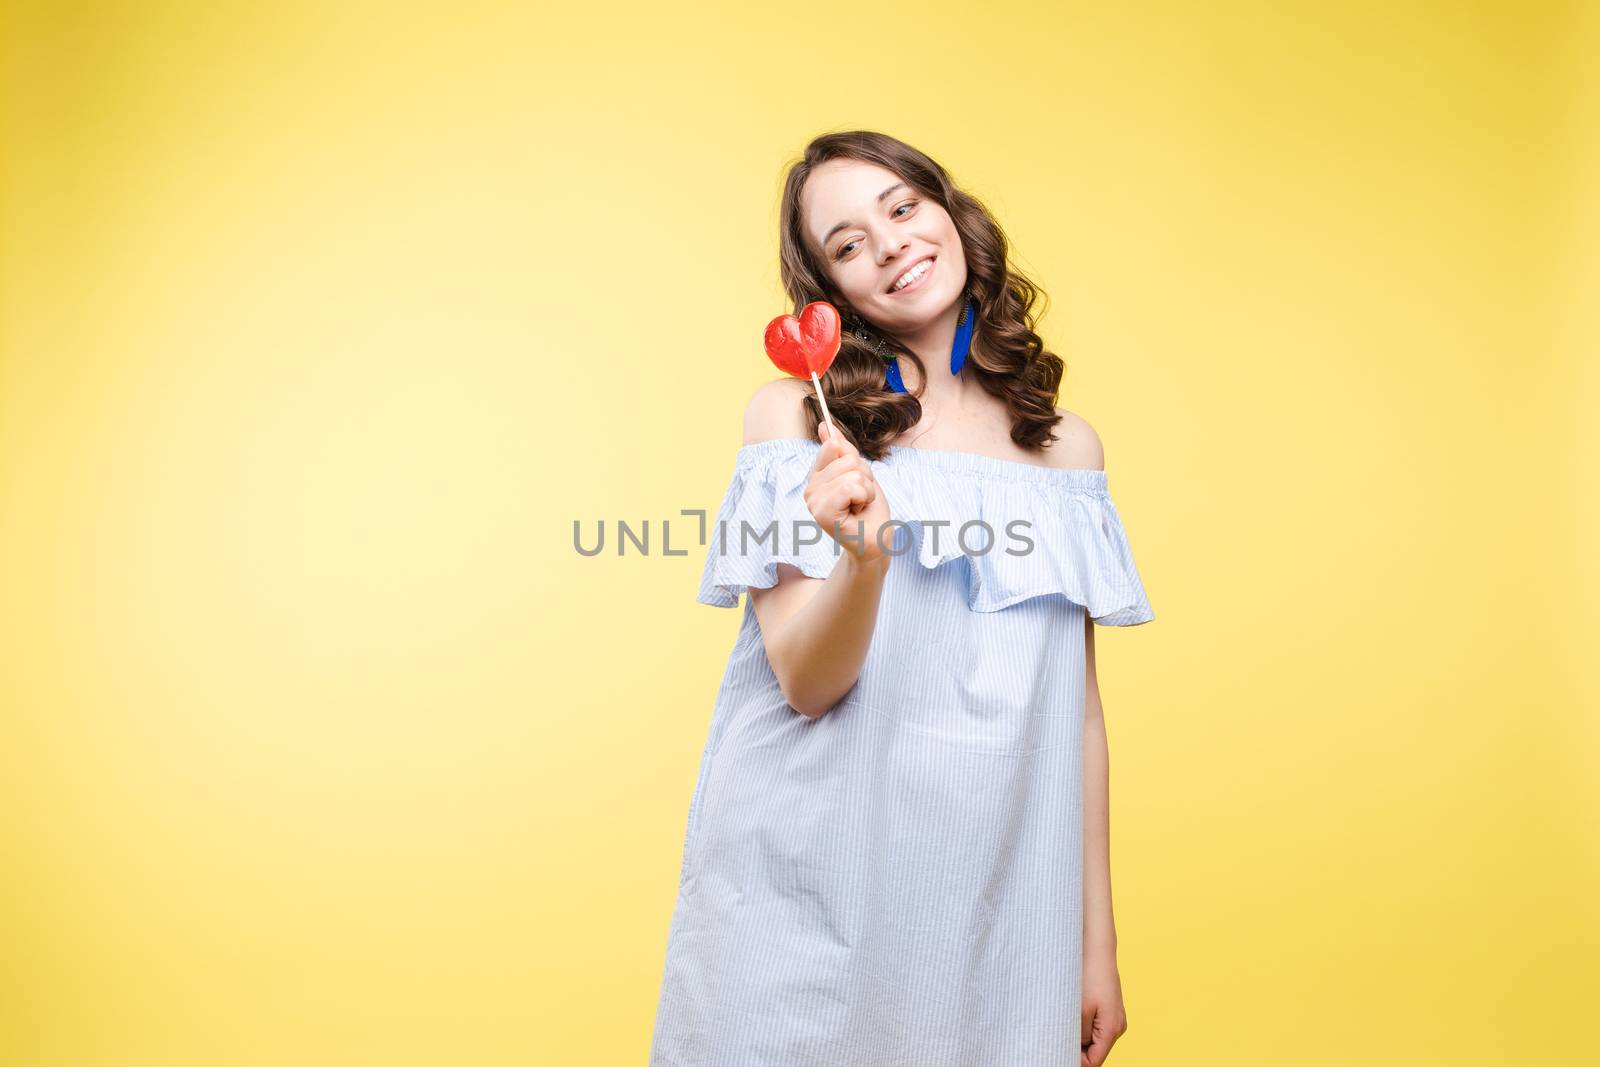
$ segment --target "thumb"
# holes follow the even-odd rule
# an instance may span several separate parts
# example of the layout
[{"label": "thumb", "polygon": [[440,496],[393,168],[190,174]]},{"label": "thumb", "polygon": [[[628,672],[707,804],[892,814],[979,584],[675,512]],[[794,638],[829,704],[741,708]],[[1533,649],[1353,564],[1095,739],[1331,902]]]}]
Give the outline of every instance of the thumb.
[{"label": "thumb", "polygon": [[838,443],[842,455],[858,456],[859,452],[846,433],[839,433],[834,436]]},{"label": "thumb", "polygon": [[1100,1037],[1095,1032],[1095,1021],[1097,1012],[1092,1004],[1083,1003],[1080,1010],[1080,1040],[1082,1063],[1086,1067],[1098,1067],[1105,1062],[1108,1050],[1104,1047]]}]

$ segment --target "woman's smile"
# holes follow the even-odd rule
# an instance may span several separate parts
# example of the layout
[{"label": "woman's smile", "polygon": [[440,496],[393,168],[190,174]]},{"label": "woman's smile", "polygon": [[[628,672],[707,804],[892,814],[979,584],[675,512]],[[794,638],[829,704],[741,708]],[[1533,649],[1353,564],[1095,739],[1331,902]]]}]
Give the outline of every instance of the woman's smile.
[{"label": "woman's smile", "polygon": [[927,267],[919,267],[913,264],[913,269],[921,269],[921,274],[909,283],[898,289],[891,288],[887,294],[891,296],[900,296],[919,289],[924,286],[934,271],[937,257],[927,257],[924,261]]}]

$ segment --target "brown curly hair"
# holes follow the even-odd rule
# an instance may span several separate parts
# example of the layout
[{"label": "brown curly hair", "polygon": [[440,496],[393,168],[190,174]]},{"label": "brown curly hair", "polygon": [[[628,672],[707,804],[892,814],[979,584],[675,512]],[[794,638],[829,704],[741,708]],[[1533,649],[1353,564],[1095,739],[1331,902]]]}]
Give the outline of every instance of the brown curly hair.
[{"label": "brown curly hair", "polygon": [[[968,270],[968,289],[978,306],[972,348],[963,370],[1007,405],[1013,420],[1010,438],[1021,447],[1039,449],[1055,439],[1051,430],[1062,418],[1054,403],[1065,368],[1061,358],[1046,349],[1034,328],[1033,306],[1045,293],[1007,262],[1008,242],[1000,226],[977,199],[955,187],[942,165],[901,140],[874,130],[833,132],[816,137],[787,172],[780,206],[780,272],[783,286],[794,303],[794,315],[810,302],[828,300],[846,317],[839,352],[823,378],[833,420],[866,459],[883,459],[889,441],[913,427],[921,418],[921,385],[916,393],[891,392],[884,383],[885,364],[870,342],[858,339],[847,323],[853,311],[832,283],[806,243],[800,197],[813,168],[829,160],[847,157],[881,166],[946,208],[961,238]],[[867,320],[891,351],[917,365],[920,382],[926,382],[926,369],[919,358],[892,336]],[[824,418],[817,398],[808,392],[803,401],[813,427]]]}]

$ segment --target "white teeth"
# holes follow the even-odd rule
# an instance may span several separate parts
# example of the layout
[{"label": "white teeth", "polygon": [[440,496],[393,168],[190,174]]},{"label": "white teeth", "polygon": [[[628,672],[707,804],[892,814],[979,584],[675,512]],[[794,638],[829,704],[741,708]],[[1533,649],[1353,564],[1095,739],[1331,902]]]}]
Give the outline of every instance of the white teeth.
[{"label": "white teeth", "polygon": [[898,291],[918,279],[930,269],[933,261],[927,258],[899,278],[892,288]]}]

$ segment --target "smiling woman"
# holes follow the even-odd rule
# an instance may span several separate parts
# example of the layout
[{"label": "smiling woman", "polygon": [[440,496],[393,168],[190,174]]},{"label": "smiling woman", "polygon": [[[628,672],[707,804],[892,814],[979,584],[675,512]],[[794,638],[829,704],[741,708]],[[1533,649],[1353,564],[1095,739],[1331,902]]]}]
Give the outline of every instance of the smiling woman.
[{"label": "smiling woman", "polygon": [[[911,384],[926,382],[927,362],[922,354],[935,336],[950,333],[967,293],[976,312],[970,352],[961,372],[1003,407],[1013,445],[1020,451],[1046,447],[1060,418],[1054,405],[1065,367],[1034,330],[1033,308],[1042,294],[1035,284],[1008,262],[1008,242],[1000,225],[976,198],[958,188],[940,164],[905,142],[877,131],[855,131],[818,136],[789,172],[781,199],[780,272],[797,311],[816,299],[834,303],[850,327],[824,381],[833,417],[866,459],[881,459],[887,447],[923,419],[924,390]],[[910,388],[904,393],[885,387],[886,356]],[[814,396],[804,401],[812,425],[823,417]]]},{"label": "smiling woman", "polygon": [[871,339],[854,336],[823,376],[837,433],[821,421],[809,386],[791,377],[762,385],[745,411],[743,444],[715,523],[697,599],[745,612],[720,687],[689,813],[650,1060],[651,1067],[794,1067],[799,1064],[915,1063],[921,1067],[1077,1067],[1083,1048],[1097,1064],[1126,1025],[1116,981],[1105,811],[1107,753],[1093,655],[1095,626],[1136,626],[1154,618],[1110,492],[1098,437],[1084,420],[1053,405],[1062,367],[1029,327],[1033,286],[1007,268],[999,227],[928,158],[892,138],[866,133],[820,137],[791,172],[784,199],[783,278],[798,306],[823,298],[893,339],[917,390],[895,393]]}]

